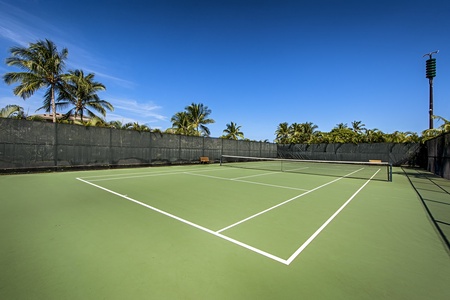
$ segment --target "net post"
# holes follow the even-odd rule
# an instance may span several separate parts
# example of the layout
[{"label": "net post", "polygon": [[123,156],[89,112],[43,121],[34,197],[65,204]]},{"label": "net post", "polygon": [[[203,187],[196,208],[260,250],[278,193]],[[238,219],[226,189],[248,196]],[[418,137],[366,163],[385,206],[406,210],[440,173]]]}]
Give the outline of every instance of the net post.
[{"label": "net post", "polygon": [[388,167],[388,181],[391,182],[392,182],[392,164],[389,164]]},{"label": "net post", "polygon": [[220,166],[222,166],[222,162],[223,156],[222,154],[220,157]]}]

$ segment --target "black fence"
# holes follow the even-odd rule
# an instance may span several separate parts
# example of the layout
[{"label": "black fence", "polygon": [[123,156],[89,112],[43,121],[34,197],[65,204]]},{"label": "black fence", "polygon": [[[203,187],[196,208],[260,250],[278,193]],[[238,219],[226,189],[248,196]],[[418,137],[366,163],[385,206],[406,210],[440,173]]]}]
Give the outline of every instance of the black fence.
[{"label": "black fence", "polygon": [[419,143],[365,143],[363,144],[304,144],[278,145],[278,156],[281,158],[286,158],[312,160],[350,161],[354,161],[367,162],[371,160],[379,160],[383,162],[387,162],[395,166],[404,165],[410,165],[414,166],[420,164],[420,157],[419,153],[421,146]]},{"label": "black fence", "polygon": [[427,156],[426,165],[426,169],[431,172],[444,178],[450,179],[450,133],[447,133],[425,142]]},{"label": "black fence", "polygon": [[95,127],[87,127],[75,125],[8,119],[0,118],[0,171],[21,170],[108,167],[156,165],[171,164],[198,163],[201,156],[207,156],[211,162],[220,161],[221,154],[264,157],[277,157],[277,145],[272,143],[248,141],[240,141],[223,139],[144,132]]},{"label": "black fence", "polygon": [[6,171],[15,170],[52,169],[131,166],[171,164],[198,163],[200,157],[205,156],[212,162],[218,162],[222,154],[227,155],[258,157],[345,161],[360,161],[379,160],[396,165],[419,165],[436,174],[450,179],[450,134],[446,134],[426,142],[424,147],[417,143],[402,144],[388,143],[360,144],[312,144],[279,145],[272,143],[177,135],[93,127],[0,118],[0,170]]}]

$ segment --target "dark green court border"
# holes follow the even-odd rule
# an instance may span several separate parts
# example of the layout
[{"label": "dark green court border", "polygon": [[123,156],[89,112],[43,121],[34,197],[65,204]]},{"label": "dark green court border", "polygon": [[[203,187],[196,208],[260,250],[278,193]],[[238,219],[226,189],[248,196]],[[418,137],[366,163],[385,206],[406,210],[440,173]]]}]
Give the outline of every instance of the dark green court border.
[{"label": "dark green court border", "polygon": [[[450,181],[442,178],[429,172],[427,172],[421,169],[402,168],[409,181],[421,200],[432,222],[435,226],[450,253],[450,195],[449,191],[450,187]],[[420,180],[424,180],[433,184],[428,186],[428,189],[424,189],[420,187]],[[438,213],[448,216],[449,217],[444,220],[439,219]],[[429,200],[430,192],[439,197]],[[440,207],[434,207],[429,204],[432,202]]]}]

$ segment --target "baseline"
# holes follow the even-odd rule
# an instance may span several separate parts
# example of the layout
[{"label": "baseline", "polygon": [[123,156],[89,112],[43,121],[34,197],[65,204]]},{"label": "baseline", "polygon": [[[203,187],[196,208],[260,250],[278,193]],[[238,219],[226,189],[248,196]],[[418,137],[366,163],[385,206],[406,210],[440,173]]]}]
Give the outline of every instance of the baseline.
[{"label": "baseline", "polygon": [[[182,174],[186,173],[186,170],[181,170],[176,172],[170,171],[166,171],[155,173],[139,173],[123,174],[101,175],[92,176],[84,177],[78,177],[80,178],[87,179],[91,182],[105,181],[114,180],[131,179],[149,177],[158,176],[171,175],[175,175]],[[224,170],[217,167],[207,170],[196,170],[198,169],[187,170],[190,172],[199,172]],[[111,177],[109,178],[104,178],[106,177]],[[116,177],[118,176],[122,176],[120,177]],[[94,179],[96,178],[100,178],[98,179]]]}]

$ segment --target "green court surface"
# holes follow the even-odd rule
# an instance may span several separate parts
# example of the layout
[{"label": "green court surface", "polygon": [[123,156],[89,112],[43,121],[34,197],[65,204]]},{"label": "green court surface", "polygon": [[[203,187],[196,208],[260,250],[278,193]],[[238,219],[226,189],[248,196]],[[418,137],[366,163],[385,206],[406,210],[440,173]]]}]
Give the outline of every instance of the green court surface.
[{"label": "green court surface", "polygon": [[[413,172],[394,167],[392,182],[378,178],[375,172],[365,178],[280,172],[233,168],[211,164],[163,167],[10,175],[0,175],[0,299],[450,299],[450,255],[447,247],[421,198],[409,181]],[[449,219],[434,206],[435,212],[442,223]],[[427,190],[424,182],[420,189]]]}]

